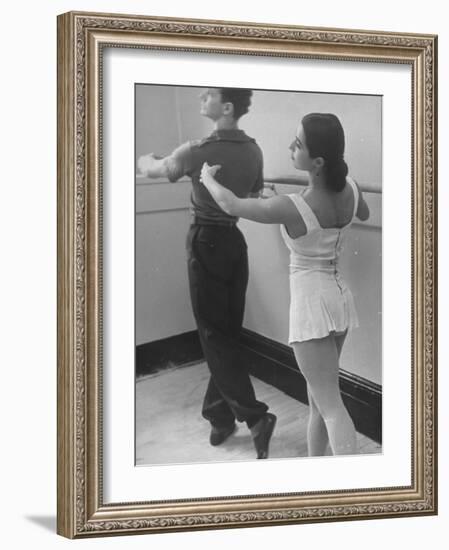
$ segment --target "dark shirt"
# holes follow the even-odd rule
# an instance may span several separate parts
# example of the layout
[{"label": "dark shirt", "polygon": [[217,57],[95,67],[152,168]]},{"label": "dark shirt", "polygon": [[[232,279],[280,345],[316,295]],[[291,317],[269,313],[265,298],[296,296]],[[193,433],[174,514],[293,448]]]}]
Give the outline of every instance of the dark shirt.
[{"label": "dark shirt", "polygon": [[221,210],[206,188],[199,180],[201,169],[205,161],[211,166],[218,164],[222,166],[215,176],[217,181],[241,198],[247,197],[251,193],[258,193],[263,187],[263,156],[260,148],[254,139],[248,136],[241,130],[216,130],[208,137],[202,140],[187,142],[176,149],[166,160],[169,181],[175,181],[184,175],[190,176],[193,184],[191,199],[193,216],[208,221],[237,221],[237,218],[230,216]]}]

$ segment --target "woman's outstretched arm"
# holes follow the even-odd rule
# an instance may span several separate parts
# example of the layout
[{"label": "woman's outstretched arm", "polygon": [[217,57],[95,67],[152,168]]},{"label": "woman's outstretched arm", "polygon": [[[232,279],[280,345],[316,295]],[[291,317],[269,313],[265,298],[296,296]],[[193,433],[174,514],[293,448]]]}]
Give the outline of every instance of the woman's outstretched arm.
[{"label": "woman's outstretched arm", "polygon": [[224,211],[230,215],[247,219],[260,223],[271,224],[285,224],[285,225],[297,223],[301,217],[297,209],[291,200],[285,196],[275,196],[267,199],[251,198],[239,198],[233,192],[219,184],[214,177],[220,167],[220,165],[210,166],[205,162],[201,172],[201,180],[217,203]]}]

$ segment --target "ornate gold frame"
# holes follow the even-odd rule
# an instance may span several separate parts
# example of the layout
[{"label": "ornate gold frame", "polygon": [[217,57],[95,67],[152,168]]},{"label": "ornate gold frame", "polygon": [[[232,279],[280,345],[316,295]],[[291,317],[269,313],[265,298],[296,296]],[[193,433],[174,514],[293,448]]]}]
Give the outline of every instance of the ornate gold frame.
[{"label": "ornate gold frame", "polygon": [[[58,533],[73,538],[104,535],[287,524],[292,523],[436,514],[437,509],[436,371],[437,301],[436,169],[437,36],[240,23],[72,12],[58,17]],[[100,113],[101,103],[101,54],[104,45],[119,47],[170,49],[255,55],[283,56],[409,64],[412,69],[413,173],[412,190],[412,277],[413,281],[412,312],[412,465],[413,479],[410,487],[270,496],[235,497],[171,502],[104,504],[102,500],[101,382],[102,368],[102,233]]]}]

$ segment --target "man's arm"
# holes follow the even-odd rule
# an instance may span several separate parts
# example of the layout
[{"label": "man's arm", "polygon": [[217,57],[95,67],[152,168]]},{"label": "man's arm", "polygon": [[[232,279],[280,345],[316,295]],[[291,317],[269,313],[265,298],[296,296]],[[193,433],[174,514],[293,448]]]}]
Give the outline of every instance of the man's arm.
[{"label": "man's arm", "polygon": [[191,170],[192,158],[191,148],[189,143],[185,143],[173,151],[169,156],[163,157],[159,157],[152,153],[141,156],[138,160],[138,168],[141,173],[147,177],[151,178],[166,177],[170,182],[174,182]]},{"label": "man's arm", "polygon": [[138,168],[140,172],[148,178],[169,177],[168,172],[168,168],[167,157],[164,158],[158,157],[153,153],[149,153],[138,158]]},{"label": "man's arm", "polygon": [[248,195],[249,198],[266,198],[264,195],[264,181],[263,168],[264,164],[263,159],[263,155],[261,150],[258,146],[257,148],[259,155],[259,166],[258,170],[257,179],[250,192]]}]

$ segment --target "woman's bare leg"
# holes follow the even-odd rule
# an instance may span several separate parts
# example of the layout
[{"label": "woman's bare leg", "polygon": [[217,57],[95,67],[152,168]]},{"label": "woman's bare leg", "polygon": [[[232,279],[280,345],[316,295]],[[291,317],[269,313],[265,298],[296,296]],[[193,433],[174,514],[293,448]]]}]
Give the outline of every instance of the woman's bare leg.
[{"label": "woman's bare leg", "polygon": [[347,334],[347,330],[343,332],[338,332],[333,333],[334,335],[337,350],[338,358],[339,359],[340,359],[342,348],[344,344]]},{"label": "woman's bare leg", "polygon": [[308,456],[325,456],[329,443],[329,439],[326,426],[323,418],[321,415],[309,390],[308,391],[309,413],[307,437],[308,445]]},{"label": "woman's bare leg", "polygon": [[[318,410],[322,417],[326,426],[330,444],[333,454],[354,454],[356,450],[356,435],[354,425],[342,401],[338,380],[339,368],[339,357],[344,340],[344,335],[336,336],[332,334],[324,338],[293,343],[293,347],[298,364],[308,384],[308,389]],[[314,429],[319,424],[315,424],[310,427]]]}]

